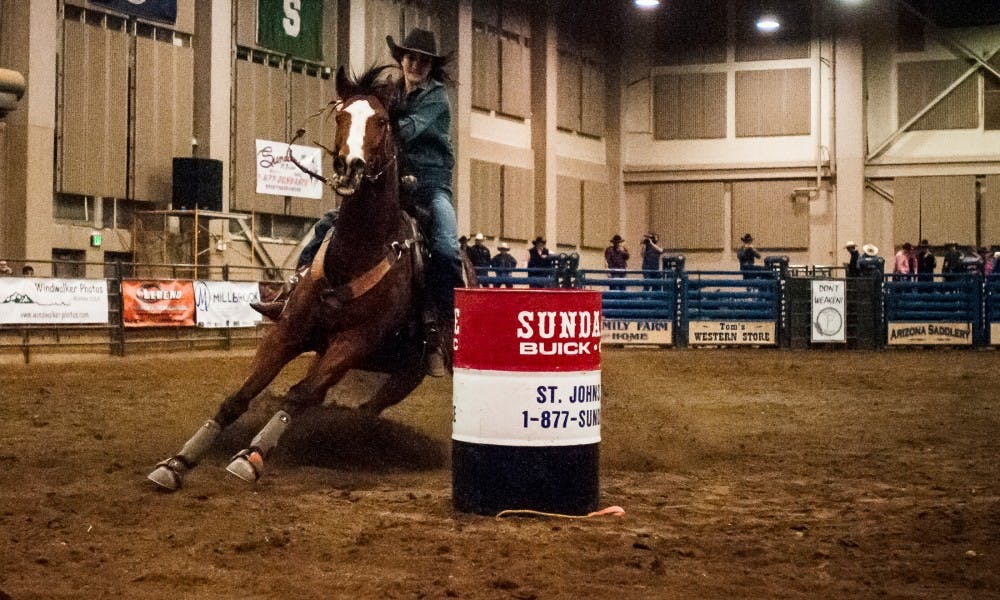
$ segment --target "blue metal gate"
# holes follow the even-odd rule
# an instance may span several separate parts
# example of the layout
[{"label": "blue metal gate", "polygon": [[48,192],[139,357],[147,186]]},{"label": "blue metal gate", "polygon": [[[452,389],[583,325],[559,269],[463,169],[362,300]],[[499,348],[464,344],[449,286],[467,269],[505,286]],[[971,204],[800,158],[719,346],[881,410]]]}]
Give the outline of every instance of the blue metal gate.
[{"label": "blue metal gate", "polygon": [[976,274],[958,274],[934,275],[930,280],[915,280],[912,275],[887,275],[884,290],[885,319],[887,328],[886,339],[887,344],[932,344],[981,345],[985,342],[984,327],[982,316],[982,277]]}]

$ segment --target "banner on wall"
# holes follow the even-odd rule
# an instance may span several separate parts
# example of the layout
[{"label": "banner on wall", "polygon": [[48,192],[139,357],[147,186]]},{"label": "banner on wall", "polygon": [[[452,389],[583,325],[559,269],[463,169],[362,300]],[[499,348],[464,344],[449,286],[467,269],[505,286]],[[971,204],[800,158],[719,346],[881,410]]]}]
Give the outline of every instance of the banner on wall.
[{"label": "banner on wall", "polygon": [[108,313],[107,284],[105,280],[92,280],[3,277],[0,281],[0,324],[108,324]]},{"label": "banner on wall", "polygon": [[[306,174],[288,158],[289,145],[282,142],[256,139],[257,178],[256,193],[316,199],[321,199],[323,192],[323,182]],[[295,159],[306,168],[318,175],[322,175],[322,150],[315,147],[292,145],[291,150]]]},{"label": "banner on wall", "polygon": [[91,0],[95,3],[130,16],[165,22],[172,24],[176,22],[177,0]]},{"label": "banner on wall", "polygon": [[322,45],[323,13],[323,0],[258,0],[258,44],[263,47],[297,57],[319,61],[323,60]]},{"label": "banner on wall", "polygon": [[166,280],[122,280],[123,318],[125,327],[184,326],[194,326],[195,319],[194,284],[190,281]]},{"label": "banner on wall", "polygon": [[209,328],[253,327],[262,322],[262,315],[250,308],[250,302],[260,302],[260,286],[255,282],[203,281],[195,281],[194,288],[197,326]]}]

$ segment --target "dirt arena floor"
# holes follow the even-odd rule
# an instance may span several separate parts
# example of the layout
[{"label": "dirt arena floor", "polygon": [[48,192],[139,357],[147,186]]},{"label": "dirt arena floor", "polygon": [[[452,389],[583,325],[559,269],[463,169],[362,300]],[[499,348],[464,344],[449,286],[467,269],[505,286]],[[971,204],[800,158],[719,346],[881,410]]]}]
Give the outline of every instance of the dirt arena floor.
[{"label": "dirt arena floor", "polygon": [[158,492],[145,478],[155,463],[176,451],[242,377],[250,356],[222,352],[2,365],[0,380],[0,599],[123,598],[199,599],[424,598],[498,599],[767,598],[1000,598],[1000,355],[992,351],[901,351],[665,350],[605,350],[601,462],[601,506],[620,505],[626,514],[585,519],[483,517],[455,512],[450,499],[450,379],[426,381],[409,400],[371,421],[331,404],[354,405],[373,378],[355,375],[327,405],[294,422],[258,484],[247,485],[224,472],[226,463],[271,415],[279,398],[304,370],[305,360],[295,361],[174,494]]}]

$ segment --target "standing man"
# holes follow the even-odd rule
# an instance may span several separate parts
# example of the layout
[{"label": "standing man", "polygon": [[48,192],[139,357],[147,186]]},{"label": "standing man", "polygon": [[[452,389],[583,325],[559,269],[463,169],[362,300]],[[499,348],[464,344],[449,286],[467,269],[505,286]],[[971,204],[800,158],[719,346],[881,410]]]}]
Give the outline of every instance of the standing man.
[{"label": "standing man", "polygon": [[[622,245],[624,240],[619,234],[616,234],[610,239],[611,245],[605,249],[605,259],[607,267],[610,271],[610,277],[615,278],[624,278],[627,267],[627,263],[630,255],[627,249]],[[625,290],[625,285],[611,285],[610,290]]]},{"label": "standing man", "polygon": [[[662,279],[662,273],[660,273],[660,258],[663,253],[663,249],[658,244],[658,236],[654,233],[648,233],[644,235],[642,243],[642,267],[644,279]],[[651,285],[647,285],[643,287],[643,291],[658,291],[658,287]]]},{"label": "standing man", "polygon": [[918,281],[927,282],[933,281],[933,274],[936,267],[936,259],[929,247],[929,243],[927,239],[922,239],[918,245],[917,262],[917,277]]},{"label": "standing man", "polygon": [[468,248],[467,253],[470,260],[478,273],[482,272],[490,266],[491,254],[489,250],[484,244],[484,235],[480,232],[475,235],[474,244]]},{"label": "standing man", "polygon": [[[539,235],[532,241],[532,248],[529,249],[529,259],[527,265],[529,278],[540,277],[549,275],[548,271],[552,265],[548,250],[546,246],[546,240]],[[529,284],[533,288],[540,288],[545,286],[535,284]]]},{"label": "standing man", "polygon": [[846,273],[847,277],[856,277],[860,274],[858,268],[858,260],[860,256],[860,253],[857,248],[856,243],[852,241],[848,241],[844,248],[848,251],[850,257],[847,266]]},{"label": "standing man", "polygon": [[[495,271],[497,277],[509,277],[513,269],[517,267],[517,259],[509,253],[509,245],[505,242],[501,242],[498,246],[498,253],[490,260],[490,265]],[[506,288],[513,288],[513,283],[508,282],[503,284]],[[494,287],[500,288],[501,283],[495,283]]]},{"label": "standing man", "polygon": [[946,245],[946,250],[943,260],[942,273],[947,274],[951,274],[962,273],[964,269],[962,263],[962,255],[958,248],[957,242],[953,241],[949,241]]},{"label": "standing man", "polygon": [[741,271],[744,271],[743,279],[754,279],[753,274],[747,273],[745,271],[752,271],[756,270],[755,264],[755,260],[761,258],[760,254],[753,246],[754,239],[750,233],[745,233],[741,240],[743,245],[737,253],[737,257]]},{"label": "standing man", "polygon": [[[893,273],[899,275],[908,275],[912,273],[911,266],[911,258],[912,244],[905,241],[899,251],[895,254],[894,261],[894,268]],[[902,279],[907,279],[909,278],[903,277]]]}]

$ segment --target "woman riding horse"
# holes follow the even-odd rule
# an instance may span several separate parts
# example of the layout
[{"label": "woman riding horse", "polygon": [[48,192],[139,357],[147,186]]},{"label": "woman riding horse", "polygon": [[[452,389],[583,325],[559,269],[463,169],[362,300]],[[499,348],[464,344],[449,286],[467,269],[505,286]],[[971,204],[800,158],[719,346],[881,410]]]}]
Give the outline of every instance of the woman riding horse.
[{"label": "woman riding horse", "polygon": [[[450,135],[450,104],[444,83],[451,81],[445,67],[451,56],[439,54],[435,35],[431,31],[414,28],[398,46],[390,35],[385,39],[392,55],[402,70],[402,77],[394,84],[401,99],[392,113],[403,156],[403,180],[409,184],[407,191],[410,195],[428,238],[430,255],[426,276],[429,305],[429,321],[435,325],[427,328],[427,374],[438,378],[446,373],[442,341],[449,339],[453,328],[454,288],[463,284],[463,271],[457,231],[456,215],[452,203],[452,171],[455,161]],[[326,233],[336,223],[338,211],[328,211],[315,226],[313,238],[300,254],[297,273],[310,265]],[[276,316],[283,308],[283,302],[258,304],[254,307],[267,316]]]},{"label": "woman riding horse", "polygon": [[297,284],[276,324],[263,336],[244,384],[224,401],[213,418],[205,422],[175,455],[159,463],[148,478],[166,490],[178,490],[186,473],[197,464],[214,443],[220,432],[246,412],[250,403],[292,359],[310,350],[317,354],[305,377],[289,389],[281,408],[227,468],[230,472],[248,481],[255,481],[263,471],[263,461],[294,418],[306,408],[323,404],[327,391],[353,367],[390,371],[390,377],[360,409],[375,416],[405,397],[424,377],[420,310],[421,266],[413,220],[403,211],[399,196],[398,152],[390,112],[394,107],[394,89],[378,79],[384,67],[370,70],[355,82],[347,78],[342,67],[337,74],[336,132],[331,186],[344,199],[335,230],[323,243],[310,270]]}]

